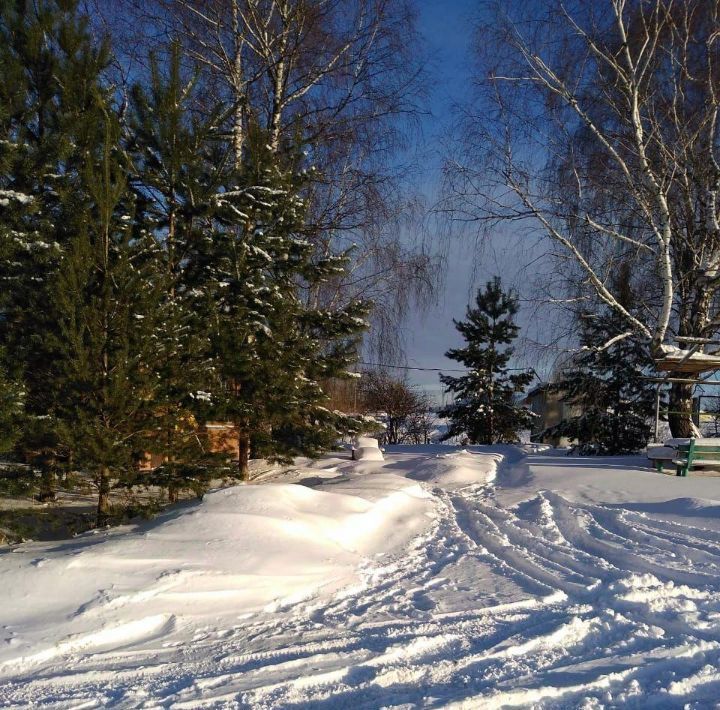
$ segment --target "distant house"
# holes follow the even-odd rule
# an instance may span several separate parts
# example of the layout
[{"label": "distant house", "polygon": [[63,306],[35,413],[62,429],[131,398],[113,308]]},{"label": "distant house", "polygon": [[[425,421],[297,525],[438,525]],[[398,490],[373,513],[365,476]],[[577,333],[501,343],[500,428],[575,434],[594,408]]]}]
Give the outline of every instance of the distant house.
[{"label": "distant house", "polygon": [[551,444],[555,446],[568,446],[571,442],[564,437],[556,437],[542,436],[543,431],[560,423],[564,419],[579,415],[582,408],[578,405],[565,403],[561,400],[562,392],[552,391],[549,383],[544,383],[533,388],[526,396],[523,402],[536,416],[533,420],[531,431],[531,441]]},{"label": "distant house", "polygon": [[[209,422],[202,426],[202,432],[205,436],[208,452],[215,454],[220,454],[224,453],[228,455],[228,460],[237,461],[239,454],[239,439],[237,430],[233,424],[224,422]],[[137,463],[140,471],[150,471],[162,465],[166,460],[164,455],[144,452]]]}]

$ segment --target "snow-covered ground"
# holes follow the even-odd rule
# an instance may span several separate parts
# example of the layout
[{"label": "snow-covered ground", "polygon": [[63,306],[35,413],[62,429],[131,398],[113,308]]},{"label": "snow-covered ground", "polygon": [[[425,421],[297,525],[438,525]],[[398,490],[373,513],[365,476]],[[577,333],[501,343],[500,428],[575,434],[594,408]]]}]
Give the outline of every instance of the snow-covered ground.
[{"label": "snow-covered ground", "polygon": [[385,461],[350,461],[346,455],[326,458],[260,484],[221,490],[140,526],[88,534],[63,543],[27,544],[0,555],[0,706],[125,707],[374,708],[383,707],[720,708],[720,477],[677,478],[652,472],[641,458],[585,459],[545,453],[524,455],[517,449],[454,451],[432,446],[388,449]]}]

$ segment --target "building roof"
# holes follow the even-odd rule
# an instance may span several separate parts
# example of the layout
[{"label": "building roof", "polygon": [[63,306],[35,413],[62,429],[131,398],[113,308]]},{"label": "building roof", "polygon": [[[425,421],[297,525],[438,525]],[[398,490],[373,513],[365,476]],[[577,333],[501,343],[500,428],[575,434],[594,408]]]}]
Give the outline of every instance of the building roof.
[{"label": "building roof", "polygon": [[532,397],[546,391],[549,387],[549,383],[540,383],[532,388],[525,396],[523,401],[526,402]]}]

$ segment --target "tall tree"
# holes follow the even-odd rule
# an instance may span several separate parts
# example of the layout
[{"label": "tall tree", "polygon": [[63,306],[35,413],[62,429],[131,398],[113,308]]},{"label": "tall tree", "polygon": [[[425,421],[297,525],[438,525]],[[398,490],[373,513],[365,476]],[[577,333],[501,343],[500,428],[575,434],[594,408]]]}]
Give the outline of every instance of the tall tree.
[{"label": "tall tree", "polygon": [[[449,169],[452,212],[493,226],[500,220],[523,220],[528,234],[538,229],[567,266],[561,270],[583,284],[582,297],[603,303],[624,319],[625,330],[614,336],[646,342],[653,357],[662,357],[664,343],[673,336],[713,339],[719,325],[720,213],[718,205],[720,162],[718,134],[720,103],[719,51],[720,5],[702,0],[605,0],[593,3],[559,0],[542,4],[501,2],[495,25],[483,25],[477,46],[484,76],[491,77],[463,122],[462,152]],[[643,280],[644,308],[631,312],[625,308],[610,278],[618,262],[633,260],[637,280]],[[670,428],[677,437],[691,434],[691,383],[672,384]]]},{"label": "tall tree", "polygon": [[496,277],[477,293],[474,307],[468,307],[465,321],[453,321],[467,343],[466,347],[449,350],[445,356],[468,368],[468,374],[460,376],[439,375],[448,393],[455,395],[455,401],[440,411],[438,416],[450,418],[450,424],[443,439],[465,436],[473,444],[489,444],[518,441],[518,430],[528,427],[532,416],[529,411],[516,403],[516,397],[532,379],[532,374],[525,372],[509,373],[508,364],[514,352],[510,346],[517,336],[520,328],[512,320],[519,310],[516,293],[503,291],[500,277]]},{"label": "tall tree", "polygon": [[98,89],[96,97],[94,146],[87,158],[78,192],[68,198],[65,220],[72,237],[63,258],[47,308],[57,327],[46,335],[48,353],[55,369],[47,387],[54,393],[61,438],[71,446],[76,464],[94,473],[98,488],[97,522],[104,525],[110,513],[110,494],[112,483],[132,470],[135,452],[142,450],[153,425],[155,397],[158,379],[155,367],[155,340],[162,283],[157,281],[148,252],[154,250],[154,241],[144,232],[134,235],[134,199],[127,186],[128,160],[120,142],[120,124],[106,94]]},{"label": "tall tree", "polygon": [[340,434],[340,428],[353,422],[323,407],[327,399],[318,383],[323,379],[343,375],[355,356],[357,335],[365,329],[368,304],[357,300],[333,310],[310,306],[305,294],[320,282],[344,270],[348,255],[335,253],[318,259],[313,245],[304,237],[305,203],[300,196],[300,186],[305,178],[298,168],[302,155],[277,156],[269,149],[264,131],[257,129],[255,148],[249,152],[239,173],[230,161],[229,182],[216,194],[213,237],[199,242],[189,258],[189,267],[195,275],[194,289],[200,309],[209,307],[214,379],[207,388],[213,397],[209,409],[214,418],[234,422],[239,435],[239,474],[247,479],[250,445],[254,442],[259,453],[278,457],[295,453],[315,454]]},{"label": "tall tree", "polygon": [[219,459],[212,454],[203,420],[206,373],[211,364],[210,339],[206,311],[192,289],[188,255],[211,232],[214,202],[227,160],[217,148],[224,113],[217,107],[200,117],[191,110],[197,83],[197,74],[184,75],[181,64],[179,43],[173,42],[165,61],[154,53],[150,55],[150,81],[147,87],[137,84],[133,87],[126,128],[125,144],[132,161],[129,182],[135,198],[137,227],[153,237],[156,244],[149,258],[162,294],[158,306],[157,328],[153,335],[155,349],[154,368],[159,377],[154,397],[154,433],[146,438],[147,452],[164,462],[152,476],[136,476],[136,482],[149,482],[166,487],[171,499],[175,499],[180,489],[189,487],[198,492],[213,474]]},{"label": "tall tree", "polygon": [[55,392],[52,385],[56,365],[47,350],[47,337],[56,326],[48,312],[47,303],[54,297],[55,280],[73,236],[67,204],[81,191],[82,173],[93,139],[99,77],[109,62],[108,44],[91,40],[87,19],[80,14],[75,0],[44,0],[40,2],[21,1],[0,3],[0,65],[4,79],[0,84],[0,339],[4,347],[10,379],[22,385],[26,419],[17,445],[41,466],[46,496],[52,496],[55,460],[68,452],[58,437]]},{"label": "tall tree", "polygon": [[202,90],[195,98],[199,112],[221,101],[228,111],[225,132],[236,169],[240,169],[246,152],[250,149],[253,125],[264,131],[269,149],[278,156],[300,142],[317,171],[304,182],[306,235],[322,258],[355,246],[349,268],[318,285],[307,296],[312,302],[330,308],[359,299],[373,299],[375,306],[372,316],[379,336],[371,338],[372,345],[389,357],[398,346],[397,321],[415,298],[422,300],[433,292],[437,270],[422,237],[414,243],[403,226],[413,215],[413,201],[407,192],[407,161],[402,154],[412,136],[412,116],[416,115],[423,88],[422,52],[415,24],[415,12],[409,0],[148,0],[118,0],[112,3],[95,2],[99,13],[118,36],[123,66],[132,65],[134,75],[142,74],[147,46],[157,49],[159,37],[180,40],[184,64],[199,67]]}]

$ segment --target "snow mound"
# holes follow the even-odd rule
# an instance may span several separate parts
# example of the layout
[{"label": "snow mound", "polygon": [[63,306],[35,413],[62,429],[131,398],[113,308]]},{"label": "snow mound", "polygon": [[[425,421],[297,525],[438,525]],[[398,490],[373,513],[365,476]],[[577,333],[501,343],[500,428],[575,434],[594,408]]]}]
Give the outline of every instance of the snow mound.
[{"label": "snow mound", "polygon": [[370,461],[384,461],[384,456],[380,449],[378,439],[370,437],[358,436],[356,439],[355,445],[352,450],[352,459],[357,461],[361,460]]},{"label": "snow mound", "polygon": [[439,487],[450,489],[476,484],[485,484],[490,482],[495,478],[498,466],[503,459],[502,454],[490,453],[470,453],[466,449],[446,454],[440,454],[417,465],[407,476],[408,478],[434,484]]},{"label": "snow mound", "polygon": [[379,448],[379,440],[373,437],[357,436],[355,442],[355,446],[358,448]]},{"label": "snow mound", "polygon": [[384,457],[382,451],[377,447],[364,446],[354,449],[353,453],[353,457],[355,460],[376,461],[383,461]]},{"label": "snow mound", "polygon": [[334,484],[332,492],[287,484],[232,487],[207,494],[203,502],[165,515],[149,524],[88,534],[62,543],[25,545],[0,557],[0,566],[5,592],[0,613],[0,677],[65,654],[141,646],[161,636],[174,637],[176,630],[226,619],[228,627],[244,616],[280,610],[319,594],[336,594],[340,589],[364,584],[363,570],[378,553],[393,553],[429,525],[435,516],[432,496],[418,484],[398,476],[386,474],[355,482],[346,490]]}]

